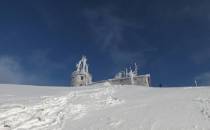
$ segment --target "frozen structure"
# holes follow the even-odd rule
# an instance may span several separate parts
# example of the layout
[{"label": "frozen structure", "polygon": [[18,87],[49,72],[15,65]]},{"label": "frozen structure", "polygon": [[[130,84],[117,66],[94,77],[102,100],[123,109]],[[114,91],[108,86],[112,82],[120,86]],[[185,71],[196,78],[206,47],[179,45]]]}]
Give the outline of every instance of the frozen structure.
[{"label": "frozen structure", "polygon": [[109,79],[108,82],[115,85],[139,85],[143,86],[150,87],[151,82],[150,78],[150,74],[140,75],[138,75],[138,68],[136,64],[135,62],[135,66],[133,71],[131,67],[130,66],[129,72],[127,68],[126,67],[125,71],[120,71],[122,72],[117,73],[113,79]]},{"label": "frozen structure", "polygon": [[112,85],[134,85],[146,87],[150,87],[151,85],[151,83],[150,74],[139,75],[138,72],[138,68],[136,64],[135,63],[135,67],[133,71],[131,67],[130,67],[129,71],[126,67],[125,71],[122,71],[118,73],[114,76],[114,78],[106,80],[98,81],[93,83],[93,84],[102,83],[108,82],[109,83]]},{"label": "frozen structure", "polygon": [[93,82],[92,81],[92,77],[88,70],[88,66],[86,57],[84,55],[82,58],[76,66],[77,70],[72,73],[71,84],[73,86],[85,86],[91,84],[103,83],[107,82],[113,85],[137,85],[141,86],[150,87],[150,82],[151,82],[150,78],[150,74],[140,75],[138,75],[138,68],[136,64],[135,63],[134,70],[130,67],[129,71],[126,67],[125,71],[122,71],[116,74],[114,78],[106,80],[99,81]]},{"label": "frozen structure", "polygon": [[133,77],[138,75],[138,68],[136,64],[135,62],[135,67],[134,72],[131,68],[131,66],[129,71],[129,73],[126,67],[125,71],[122,71],[116,74],[114,78],[115,79],[119,79],[129,77],[133,79]]},{"label": "frozen structure", "polygon": [[76,64],[76,72],[75,70],[72,74],[71,81],[71,85],[74,86],[84,86],[88,85],[92,83],[92,77],[90,73],[89,72],[88,67],[87,60],[85,56],[83,56],[81,60],[80,60],[78,64]]}]

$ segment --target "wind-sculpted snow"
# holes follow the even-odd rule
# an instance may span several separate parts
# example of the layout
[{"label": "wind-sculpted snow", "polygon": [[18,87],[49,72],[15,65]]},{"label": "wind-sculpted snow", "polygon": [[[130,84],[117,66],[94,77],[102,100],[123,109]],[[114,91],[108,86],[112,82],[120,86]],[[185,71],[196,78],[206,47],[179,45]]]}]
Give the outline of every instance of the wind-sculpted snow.
[{"label": "wind-sculpted snow", "polygon": [[74,97],[74,93],[70,93],[69,95],[60,97],[42,97],[42,99],[40,103],[35,105],[29,106],[31,105],[11,104],[5,104],[0,106],[0,123],[2,126],[11,128],[13,130],[20,130],[18,129],[25,130],[44,130],[42,129],[56,130],[62,128],[65,118],[76,118],[82,114],[84,114],[86,108],[84,105],[78,104],[72,104],[71,101]]},{"label": "wind-sculpted snow", "polygon": [[210,88],[189,88],[146,88],[139,86],[114,86],[107,83],[95,84],[93,86],[69,88],[35,87],[28,86],[18,87],[12,86],[14,87],[5,87],[0,84],[0,130],[129,130],[206,130],[210,130]]},{"label": "wind-sculpted snow", "polygon": [[[0,130],[1,130],[1,127],[7,128],[13,130],[59,130],[63,128],[63,125],[66,119],[77,120],[85,116],[89,108],[95,109],[96,107],[93,106],[103,106],[99,108],[101,109],[108,105],[111,106],[116,104],[120,104],[121,101],[111,95],[115,92],[113,92],[112,88],[99,88],[101,89],[78,91],[70,92],[68,95],[64,96],[57,97],[49,96],[45,96],[41,97],[41,99],[40,103],[34,105],[12,104],[6,104],[0,105]],[[87,100],[87,98],[94,99],[92,102],[86,101],[81,104],[74,102],[83,99],[82,101],[84,101],[85,97]],[[90,94],[91,96],[88,95]]]}]

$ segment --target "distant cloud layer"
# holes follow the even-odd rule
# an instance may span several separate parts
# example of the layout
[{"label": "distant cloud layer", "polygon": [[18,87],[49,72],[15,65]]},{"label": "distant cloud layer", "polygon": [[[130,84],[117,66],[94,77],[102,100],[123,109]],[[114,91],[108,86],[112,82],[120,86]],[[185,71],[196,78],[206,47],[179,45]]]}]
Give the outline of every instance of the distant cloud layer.
[{"label": "distant cloud layer", "polygon": [[21,67],[19,63],[18,64],[17,60],[11,57],[7,56],[1,56],[0,59],[0,83],[23,83],[25,79],[24,77],[25,77],[21,69]]},{"label": "distant cloud layer", "polygon": [[[58,63],[52,62],[48,56],[48,52],[39,50],[40,51],[35,51],[27,58],[20,60],[22,58],[18,57],[5,55],[0,56],[0,83],[5,83],[24,84],[49,84],[52,82],[51,79],[53,77],[57,70],[61,70],[63,69],[61,65]],[[29,65],[29,63],[32,68],[32,70],[28,70],[26,66]]]},{"label": "distant cloud layer", "polygon": [[15,57],[9,56],[1,56],[0,59],[0,83],[5,83],[24,84],[39,84],[42,80],[46,80],[44,81],[47,82],[46,78],[43,78],[41,75],[43,74],[31,73],[27,72],[24,68],[20,61],[17,59],[20,59]]}]

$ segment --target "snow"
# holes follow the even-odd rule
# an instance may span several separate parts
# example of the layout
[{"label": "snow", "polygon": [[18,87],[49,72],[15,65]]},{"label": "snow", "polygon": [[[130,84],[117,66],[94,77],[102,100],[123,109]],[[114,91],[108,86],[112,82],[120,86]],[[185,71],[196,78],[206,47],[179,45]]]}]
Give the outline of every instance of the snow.
[{"label": "snow", "polygon": [[69,129],[78,130],[96,130],[100,129],[107,130],[125,130],[129,129],[134,130],[210,130],[210,88],[206,87],[160,88],[149,88],[138,86],[121,86],[111,85],[108,83],[102,83],[90,86],[82,87],[61,87],[17,85],[4,84],[0,85],[0,130],[71,130]]}]

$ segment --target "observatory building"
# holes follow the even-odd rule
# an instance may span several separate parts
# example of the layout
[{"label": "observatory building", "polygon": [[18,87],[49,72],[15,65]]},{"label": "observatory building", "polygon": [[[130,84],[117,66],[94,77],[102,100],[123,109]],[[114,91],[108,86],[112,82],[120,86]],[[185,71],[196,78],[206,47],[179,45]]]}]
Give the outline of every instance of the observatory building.
[{"label": "observatory building", "polygon": [[80,60],[78,64],[76,64],[76,72],[75,70],[72,74],[71,81],[71,85],[74,86],[86,86],[92,84],[103,83],[107,82],[113,85],[136,85],[140,86],[149,87],[151,86],[151,83],[150,74],[139,75],[138,72],[138,68],[136,64],[135,65],[133,70],[130,66],[130,69],[125,69],[125,71],[122,71],[116,74],[114,78],[110,79],[108,79],[100,81],[92,82],[92,77],[90,73],[89,72],[88,67],[87,60],[85,56],[83,56],[81,60]]},{"label": "observatory building", "polygon": [[150,74],[139,75],[138,72],[138,68],[136,64],[135,65],[134,63],[135,67],[133,71],[131,67],[130,66],[129,72],[127,68],[126,67],[125,71],[120,71],[122,72],[117,73],[113,79],[110,79],[107,81],[114,85],[135,85],[149,87],[151,86],[151,83]]},{"label": "observatory building", "polygon": [[89,72],[88,67],[87,60],[85,56],[83,56],[81,60],[80,60],[78,64],[76,64],[76,72],[75,70],[72,74],[71,81],[71,85],[74,86],[84,86],[88,85],[92,83],[92,77],[90,73]]}]

